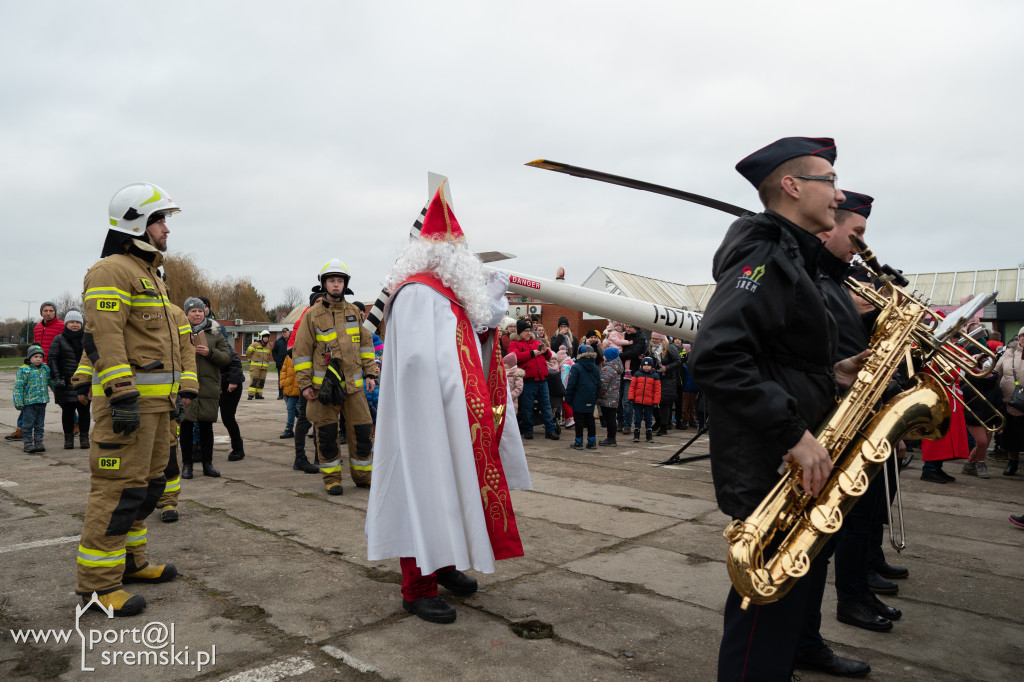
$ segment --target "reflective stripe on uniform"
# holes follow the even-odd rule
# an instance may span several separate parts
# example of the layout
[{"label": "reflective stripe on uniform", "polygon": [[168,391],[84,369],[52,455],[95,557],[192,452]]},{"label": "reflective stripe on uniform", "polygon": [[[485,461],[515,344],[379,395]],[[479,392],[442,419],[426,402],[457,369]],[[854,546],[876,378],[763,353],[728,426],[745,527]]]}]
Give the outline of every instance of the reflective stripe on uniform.
[{"label": "reflective stripe on uniform", "polygon": [[132,307],[160,307],[169,302],[166,296],[160,295],[156,296],[148,295],[137,295],[133,294],[131,297],[131,303]]},{"label": "reflective stripe on uniform", "polygon": [[169,480],[165,483],[165,487],[164,492],[167,493],[180,491],[180,486],[181,480],[180,476],[173,479]]},{"label": "reflective stripe on uniform", "polygon": [[337,473],[341,471],[341,458],[330,462],[321,462],[319,465],[321,473]]},{"label": "reflective stripe on uniform", "polygon": [[146,544],[146,528],[138,531],[128,531],[126,538],[126,546],[134,547]]},{"label": "reflective stripe on uniform", "polygon": [[131,297],[128,292],[114,287],[94,287],[86,290],[83,302],[95,299],[106,298],[117,298],[129,304],[131,303]]},{"label": "reflective stripe on uniform", "polygon": [[180,372],[180,379],[183,381],[188,380],[192,380],[198,382],[198,377],[196,372],[186,371]]},{"label": "reflective stripe on uniform", "polygon": [[264,362],[254,362],[250,361],[250,367],[253,368],[266,368],[269,364],[270,363]]},{"label": "reflective stripe on uniform", "polygon": [[93,376],[94,371],[91,365],[80,364],[75,370],[75,374],[80,374],[86,376]]},{"label": "reflective stripe on uniform", "polygon": [[374,347],[360,347],[360,359],[371,359],[375,357]]},{"label": "reflective stripe on uniform", "polygon": [[363,374],[362,370],[357,370],[352,377],[355,387],[362,387],[364,382],[363,381]]},{"label": "reflective stripe on uniform", "polygon": [[98,567],[111,567],[125,564],[126,551],[123,549],[108,552],[86,548],[80,544],[77,556],[77,563],[87,566]]},{"label": "reflective stripe on uniform", "polygon": [[182,325],[178,327],[179,333],[180,335],[184,335],[192,332],[191,327],[190,325]]},{"label": "reflective stripe on uniform", "polygon": [[322,371],[318,370],[314,370],[313,375],[312,382],[317,385],[322,384],[324,379],[326,375],[326,370]]},{"label": "reflective stripe on uniform", "polygon": [[104,371],[99,373],[94,379],[103,385],[114,379],[124,377],[131,377],[132,374],[130,366],[126,364],[112,366]]},{"label": "reflective stripe on uniform", "polygon": [[302,356],[293,358],[293,370],[298,371],[305,369],[309,369],[312,365],[312,356]]},{"label": "reflective stripe on uniform", "polygon": [[323,330],[317,329],[316,332],[315,338],[317,342],[329,342],[337,338],[336,328],[329,328],[331,329]]},{"label": "reflective stripe on uniform", "polygon": [[365,460],[357,460],[353,458],[350,458],[350,466],[351,470],[368,472],[372,470],[372,458]]}]

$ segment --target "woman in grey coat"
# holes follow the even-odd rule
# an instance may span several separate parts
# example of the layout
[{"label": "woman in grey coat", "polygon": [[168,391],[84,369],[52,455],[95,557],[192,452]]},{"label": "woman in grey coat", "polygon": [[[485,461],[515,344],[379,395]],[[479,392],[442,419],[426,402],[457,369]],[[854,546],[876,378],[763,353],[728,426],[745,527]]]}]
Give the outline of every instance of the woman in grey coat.
[{"label": "woman in grey coat", "polygon": [[198,298],[191,297],[185,301],[184,308],[192,329],[196,355],[197,372],[199,383],[199,398],[193,399],[184,412],[179,436],[182,455],[182,478],[191,480],[194,457],[193,431],[197,424],[199,430],[200,458],[205,476],[219,477],[220,473],[212,466],[213,438],[213,425],[217,420],[221,387],[221,368],[230,362],[231,355],[220,325],[214,320],[206,316],[204,303]]}]

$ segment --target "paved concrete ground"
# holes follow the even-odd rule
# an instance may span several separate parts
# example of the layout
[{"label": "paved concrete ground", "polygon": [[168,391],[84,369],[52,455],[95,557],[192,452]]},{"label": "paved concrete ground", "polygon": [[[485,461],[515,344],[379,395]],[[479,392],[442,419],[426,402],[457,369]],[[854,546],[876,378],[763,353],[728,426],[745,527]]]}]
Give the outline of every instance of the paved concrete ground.
[{"label": "paved concrete ground", "polygon": [[[277,439],[285,419],[273,385],[266,401],[241,402],[239,413],[248,456],[241,462],[226,462],[227,445],[221,425],[214,458],[224,477],[182,481],[182,521],[166,525],[151,517],[148,546],[155,560],[175,562],[183,577],[170,583],[136,588],[150,603],[142,617],[112,621],[93,611],[81,617],[83,636],[112,636],[127,628],[125,643],[97,644],[85,656],[95,673],[82,672],[82,645],[77,632],[65,643],[15,643],[13,631],[75,628],[75,553],[88,487],[87,452],[62,449],[58,409],[50,406],[45,455],[24,455],[19,444],[0,442],[0,679],[52,679],[159,680],[189,679],[623,680],[713,680],[727,580],[721,532],[727,520],[716,508],[707,461],[661,469],[651,463],[667,458],[692,432],[676,432],[648,447],[621,437],[619,448],[575,452],[566,440],[526,442],[535,490],[512,493],[527,556],[498,563],[498,573],[480,576],[481,593],[455,600],[459,619],[450,627],[425,623],[401,610],[397,561],[367,562],[362,527],[368,492],[347,484],[343,497],[327,497],[318,476],[291,471],[291,442]],[[911,573],[891,602],[905,612],[892,633],[876,634],[841,625],[834,618],[835,590],[825,593],[823,633],[839,653],[871,661],[873,679],[919,680],[948,679],[1019,680],[1024,677],[1023,531],[1008,524],[1007,515],[1024,509],[1024,477],[981,479],[957,476],[957,483],[943,486],[920,482],[917,462],[903,475],[909,547],[896,562],[909,566]],[[124,653],[146,648],[130,641],[150,623],[148,636],[173,623],[177,656],[217,653],[200,672],[195,665],[125,665]],[[17,417],[10,398],[14,372],[0,372],[0,428],[9,433]],[[521,639],[512,626],[536,620],[552,628],[551,638]],[[103,654],[123,656],[116,665],[104,665]],[[804,681],[826,678],[801,672]],[[705,441],[690,450],[705,453]]]}]

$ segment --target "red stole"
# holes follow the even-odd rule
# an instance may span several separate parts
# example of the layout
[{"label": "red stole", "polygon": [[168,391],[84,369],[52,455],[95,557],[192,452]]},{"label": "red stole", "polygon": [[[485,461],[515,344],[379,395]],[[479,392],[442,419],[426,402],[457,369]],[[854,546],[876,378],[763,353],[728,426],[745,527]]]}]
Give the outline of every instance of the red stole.
[{"label": "red stole", "polygon": [[508,387],[496,329],[481,336],[493,335],[489,372],[485,377],[480,355],[473,338],[474,330],[463,308],[459,303],[453,291],[433,275],[422,273],[410,277],[396,287],[395,292],[407,283],[419,283],[430,287],[448,299],[457,321],[456,336],[456,348],[466,396],[466,405],[481,498],[494,557],[498,560],[523,556],[524,552],[512,507],[509,490],[499,455],[498,447],[503,430]]}]

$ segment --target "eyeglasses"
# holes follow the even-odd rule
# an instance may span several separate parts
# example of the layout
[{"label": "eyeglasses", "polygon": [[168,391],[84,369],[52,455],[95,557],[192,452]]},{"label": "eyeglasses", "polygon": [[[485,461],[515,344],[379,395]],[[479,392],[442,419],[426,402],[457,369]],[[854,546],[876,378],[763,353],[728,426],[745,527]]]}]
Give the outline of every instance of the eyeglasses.
[{"label": "eyeglasses", "polygon": [[828,182],[832,184],[834,189],[838,187],[838,175],[794,175],[790,177],[801,179]]}]

